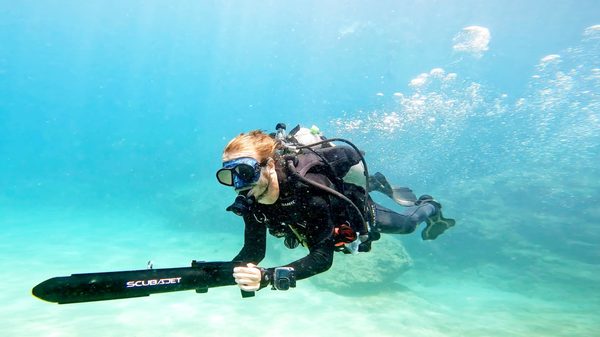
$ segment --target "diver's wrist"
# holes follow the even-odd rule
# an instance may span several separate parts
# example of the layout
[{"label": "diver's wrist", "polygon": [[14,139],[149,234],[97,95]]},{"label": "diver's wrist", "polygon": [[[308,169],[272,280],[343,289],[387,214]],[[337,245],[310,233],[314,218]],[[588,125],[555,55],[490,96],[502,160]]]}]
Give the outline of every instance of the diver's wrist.
[{"label": "diver's wrist", "polygon": [[272,290],[287,290],[296,286],[295,270],[291,267],[278,267],[274,268],[260,268],[261,272],[261,278],[260,287],[261,289],[270,285]]}]

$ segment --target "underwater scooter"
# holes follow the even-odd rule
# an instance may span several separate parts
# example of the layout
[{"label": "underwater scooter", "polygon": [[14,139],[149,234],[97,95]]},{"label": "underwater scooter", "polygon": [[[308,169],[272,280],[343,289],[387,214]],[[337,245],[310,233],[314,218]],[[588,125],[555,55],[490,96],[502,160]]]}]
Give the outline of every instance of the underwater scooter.
[{"label": "underwater scooter", "polygon": [[[32,290],[33,295],[45,301],[61,304],[88,302],[140,297],[148,296],[152,294],[190,290],[194,290],[198,293],[206,293],[211,288],[232,285],[236,285],[232,273],[234,267],[243,264],[239,262],[199,262],[194,260],[189,267],[124,271],[78,274],[73,274],[69,276],[51,278],[35,286]],[[255,292],[248,292],[241,290],[242,297],[253,297]]]}]

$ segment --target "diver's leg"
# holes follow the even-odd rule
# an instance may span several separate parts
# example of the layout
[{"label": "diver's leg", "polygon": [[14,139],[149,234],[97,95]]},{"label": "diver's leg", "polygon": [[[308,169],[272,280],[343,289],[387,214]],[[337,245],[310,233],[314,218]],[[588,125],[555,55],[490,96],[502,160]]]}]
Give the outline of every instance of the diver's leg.
[{"label": "diver's leg", "polygon": [[436,209],[435,205],[428,203],[423,203],[419,205],[408,207],[404,209],[403,213],[399,213],[384,207],[375,203],[371,204],[375,211],[375,227],[379,232],[389,234],[408,234],[413,232],[418,224],[425,221],[429,217],[435,213]]},{"label": "diver's leg", "polygon": [[423,195],[416,201],[415,206],[407,207],[403,213],[398,213],[373,202],[372,205],[375,211],[375,229],[381,233],[394,234],[408,234],[413,232],[418,224],[425,221],[428,224],[421,234],[423,240],[433,240],[447,229],[455,225],[455,220],[443,217],[441,210],[441,204],[428,195]]}]

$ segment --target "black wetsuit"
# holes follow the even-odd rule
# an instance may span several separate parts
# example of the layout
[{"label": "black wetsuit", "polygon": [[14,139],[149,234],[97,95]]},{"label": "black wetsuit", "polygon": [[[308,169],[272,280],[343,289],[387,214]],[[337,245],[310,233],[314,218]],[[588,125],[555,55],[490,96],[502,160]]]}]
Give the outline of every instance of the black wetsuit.
[{"label": "black wetsuit", "polygon": [[[297,279],[303,279],[328,270],[332,264],[335,247],[333,232],[335,226],[346,222],[360,226],[360,217],[348,207],[347,203],[324,191],[306,185],[300,182],[292,175],[288,175],[284,169],[279,164],[276,167],[280,191],[279,199],[272,205],[256,203],[251,212],[244,215],[245,229],[244,246],[233,260],[258,264],[265,257],[267,229],[273,236],[284,238],[295,238],[299,236],[309,250],[309,255],[286,265],[295,269]],[[376,204],[369,199],[370,208],[375,211],[375,219],[371,229],[384,233],[400,234],[413,232],[417,224],[425,220],[435,209],[431,206],[422,206],[408,207],[402,215]],[[344,194],[352,200],[359,208],[363,210],[364,189],[355,185],[345,184]],[[323,174],[308,173],[305,177],[331,188],[335,188],[333,183]],[[368,220],[374,220],[365,214]]]},{"label": "black wetsuit", "polygon": [[[295,231],[302,239],[309,250],[309,254],[303,258],[286,265],[295,269],[297,279],[303,279],[327,270],[331,266],[335,249],[335,243],[333,237],[333,230],[339,217],[338,213],[343,211],[328,193],[300,184],[292,176],[288,179],[283,169],[277,169],[280,191],[280,196],[274,204],[268,205],[257,203],[251,213],[244,215],[245,229],[244,246],[234,260],[239,261],[258,263],[265,257],[266,247],[266,231],[277,237],[291,237],[296,236]],[[331,182],[324,175],[308,173],[306,178],[316,181],[327,186],[332,186]]]}]

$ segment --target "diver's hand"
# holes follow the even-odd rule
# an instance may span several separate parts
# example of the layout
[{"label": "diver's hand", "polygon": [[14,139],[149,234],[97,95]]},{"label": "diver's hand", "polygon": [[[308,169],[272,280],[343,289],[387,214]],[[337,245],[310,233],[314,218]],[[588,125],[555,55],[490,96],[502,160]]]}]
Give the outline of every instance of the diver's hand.
[{"label": "diver's hand", "polygon": [[245,267],[235,267],[233,270],[233,276],[235,279],[235,281],[242,290],[250,292],[252,291],[256,291],[260,288],[261,276],[262,278],[261,271],[256,265],[250,263]]}]

